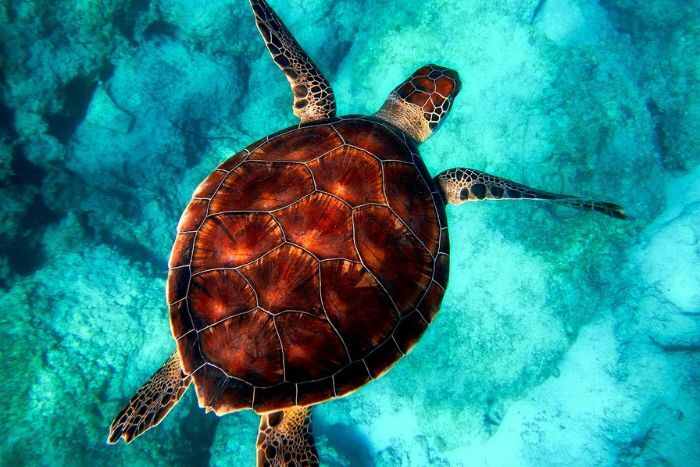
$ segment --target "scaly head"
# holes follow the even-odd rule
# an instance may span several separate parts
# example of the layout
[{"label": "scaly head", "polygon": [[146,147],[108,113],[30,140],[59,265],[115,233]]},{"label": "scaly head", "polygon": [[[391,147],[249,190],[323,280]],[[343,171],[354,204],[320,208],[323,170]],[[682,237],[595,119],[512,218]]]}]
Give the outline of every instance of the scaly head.
[{"label": "scaly head", "polygon": [[436,65],[431,64],[422,67],[415,72],[405,81],[394,90],[390,94],[383,106],[375,115],[399,128],[419,143],[428,139],[439,127],[449,112],[453,101],[461,89],[461,82],[456,71]]}]

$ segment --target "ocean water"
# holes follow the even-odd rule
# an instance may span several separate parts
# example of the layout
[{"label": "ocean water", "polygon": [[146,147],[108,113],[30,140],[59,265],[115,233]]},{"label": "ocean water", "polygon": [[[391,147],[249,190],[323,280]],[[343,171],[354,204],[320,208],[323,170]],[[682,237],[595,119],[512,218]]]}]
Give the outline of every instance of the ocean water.
[{"label": "ocean water", "polygon": [[[381,379],[346,398],[321,405],[314,411],[314,428],[322,464],[336,466],[700,465],[700,66],[700,1],[690,0],[270,0],[334,86],[340,114],[376,112],[390,91],[422,63],[437,63],[459,70],[464,86],[446,123],[420,150],[432,175],[456,166],[475,168],[545,189],[619,202],[633,218],[628,222],[524,201],[471,203],[447,207],[452,248],[450,284],[440,313],[413,352]],[[0,1],[0,339],[3,413],[0,465],[254,465],[258,417],[250,411],[217,417],[198,408],[192,389],[161,425],[130,444],[106,445],[111,419],[173,350],[164,295],[168,256],[178,218],[198,183],[220,162],[258,138],[295,123],[287,81],[270,60],[245,0],[75,0]]]}]

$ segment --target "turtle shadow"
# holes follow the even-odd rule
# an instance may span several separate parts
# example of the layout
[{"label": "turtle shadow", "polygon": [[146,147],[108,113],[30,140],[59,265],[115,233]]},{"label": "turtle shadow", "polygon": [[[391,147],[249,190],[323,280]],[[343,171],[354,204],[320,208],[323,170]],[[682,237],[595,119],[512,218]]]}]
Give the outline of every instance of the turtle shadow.
[{"label": "turtle shadow", "polygon": [[322,459],[324,465],[333,466],[376,466],[372,455],[368,439],[362,432],[353,426],[339,423],[329,423],[321,417],[314,418],[314,432],[318,438],[325,438],[325,444],[337,453],[337,457],[331,460]]}]

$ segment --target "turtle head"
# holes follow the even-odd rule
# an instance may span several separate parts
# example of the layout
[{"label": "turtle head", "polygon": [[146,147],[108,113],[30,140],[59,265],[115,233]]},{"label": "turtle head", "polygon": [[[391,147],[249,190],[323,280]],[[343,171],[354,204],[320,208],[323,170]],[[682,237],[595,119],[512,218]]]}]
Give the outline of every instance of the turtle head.
[{"label": "turtle head", "polygon": [[437,130],[448,114],[454,100],[461,88],[461,82],[456,71],[436,65],[431,64],[421,67],[395,89],[391,93],[382,107],[375,116],[388,122],[401,129],[418,143],[425,141]]}]

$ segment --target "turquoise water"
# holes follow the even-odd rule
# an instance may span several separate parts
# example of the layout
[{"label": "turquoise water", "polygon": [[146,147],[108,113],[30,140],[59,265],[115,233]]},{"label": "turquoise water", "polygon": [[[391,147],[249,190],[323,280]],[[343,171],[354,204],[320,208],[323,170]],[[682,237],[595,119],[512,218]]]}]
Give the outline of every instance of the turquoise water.
[{"label": "turquoise water", "polygon": [[[464,86],[446,123],[420,150],[432,174],[457,166],[471,167],[542,188],[619,202],[634,219],[628,223],[570,210],[516,202],[484,202],[448,207],[452,251],[450,284],[440,314],[412,354],[381,379],[346,398],[316,408],[315,433],[322,462],[327,465],[696,465],[700,456],[700,268],[698,244],[700,237],[700,5],[697,1],[571,0],[333,0],[270,0],[334,85],[340,114],[375,112],[396,84],[425,62],[458,69]],[[0,225],[0,348],[3,359],[0,399],[4,401],[0,463],[9,465],[253,465],[258,417],[248,411],[218,418],[199,409],[191,390],[161,425],[129,445],[105,445],[109,424],[120,408],[172,352],[164,293],[168,256],[179,216],[197,184],[221,161],[260,137],[295,123],[287,81],[269,59],[245,0],[26,1],[0,3]]]}]

